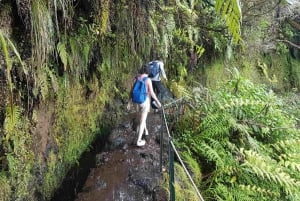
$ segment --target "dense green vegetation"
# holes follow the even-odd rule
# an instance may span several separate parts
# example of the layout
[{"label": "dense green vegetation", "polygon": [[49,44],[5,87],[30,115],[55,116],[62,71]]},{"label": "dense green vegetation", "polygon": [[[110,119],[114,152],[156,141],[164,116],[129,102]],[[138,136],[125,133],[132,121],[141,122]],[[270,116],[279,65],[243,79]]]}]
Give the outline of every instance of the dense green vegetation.
[{"label": "dense green vegetation", "polygon": [[176,141],[183,151],[190,154],[200,165],[203,176],[200,187],[206,200],[299,200],[300,193],[299,156],[299,148],[300,132],[297,126],[297,118],[287,113],[285,103],[282,99],[262,85],[256,85],[238,75],[238,72],[233,79],[225,83],[217,89],[212,91],[196,87],[194,92],[196,108],[184,118],[178,126]]},{"label": "dense green vegetation", "polygon": [[[199,87],[199,83],[210,89],[206,98],[201,95],[196,99],[197,113],[193,122],[185,121],[178,128],[182,141],[180,145],[185,152],[185,159],[192,165],[196,178],[204,177],[197,183],[208,199],[230,200],[249,199],[265,195],[264,199],[286,199],[293,200],[298,194],[299,176],[296,171],[299,167],[292,144],[287,138],[293,136],[292,140],[297,140],[298,132],[290,118],[286,117],[284,110],[296,115],[298,110],[286,107],[282,110],[280,99],[248,81],[246,82],[240,77],[235,78],[222,88],[217,87],[232,77],[233,66],[239,69],[241,75],[248,78],[255,83],[264,83],[267,89],[272,89],[277,92],[288,91],[298,91],[300,86],[299,55],[296,44],[299,40],[298,12],[296,8],[290,8],[286,1],[279,2],[222,0],[192,1],[183,0],[165,1],[160,0],[156,1],[66,0],[62,1],[50,0],[23,1],[19,0],[0,0],[0,79],[1,83],[0,100],[0,200],[49,200],[71,167],[77,164],[82,153],[88,149],[91,143],[97,136],[105,134],[104,127],[109,126],[122,115],[122,103],[127,102],[131,78],[142,64],[160,55],[165,62],[169,80],[167,84],[176,95],[180,96],[190,88]],[[177,188],[186,197],[191,192],[184,192],[186,181],[184,177]],[[261,193],[255,196],[251,194],[251,188]],[[191,143],[196,146],[185,149]],[[260,159],[255,162],[252,157]],[[280,174],[273,176],[277,170]],[[200,164],[201,172],[196,162]],[[291,149],[287,149],[289,142]]]}]

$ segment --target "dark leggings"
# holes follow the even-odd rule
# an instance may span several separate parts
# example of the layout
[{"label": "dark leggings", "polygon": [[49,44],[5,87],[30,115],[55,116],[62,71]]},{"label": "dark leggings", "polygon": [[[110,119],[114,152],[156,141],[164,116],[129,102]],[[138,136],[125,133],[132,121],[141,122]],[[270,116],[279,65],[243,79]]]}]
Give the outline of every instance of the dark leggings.
[{"label": "dark leggings", "polygon": [[153,89],[156,95],[159,96],[159,95],[161,91],[160,88],[161,90],[161,81],[152,81]]}]

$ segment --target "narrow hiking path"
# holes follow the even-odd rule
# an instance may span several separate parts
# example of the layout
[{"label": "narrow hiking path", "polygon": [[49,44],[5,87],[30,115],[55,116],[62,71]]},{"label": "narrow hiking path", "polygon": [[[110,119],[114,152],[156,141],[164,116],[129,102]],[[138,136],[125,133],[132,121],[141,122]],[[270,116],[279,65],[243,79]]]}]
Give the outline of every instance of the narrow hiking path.
[{"label": "narrow hiking path", "polygon": [[[110,136],[103,152],[96,155],[96,163],[95,167],[91,167],[90,173],[81,191],[77,194],[76,201],[161,201],[168,200],[166,193],[160,186],[160,182],[162,178],[162,173],[160,170],[160,135],[162,127],[161,122],[161,117],[160,113],[155,113],[151,112],[148,116],[147,121],[147,126],[149,131],[149,135],[144,137],[146,140],[146,145],[142,147],[136,147],[137,133],[135,130],[137,123],[136,115],[132,114],[125,117],[121,124],[116,126],[111,132]],[[166,158],[167,156],[162,157]]]},{"label": "narrow hiking path", "polygon": [[[90,167],[90,172],[80,192],[77,193],[75,201],[163,201],[168,200],[168,196],[165,189],[161,188],[161,182],[164,174],[161,170],[160,160],[162,159],[162,165],[165,165],[168,157],[166,134],[160,143],[161,133],[165,128],[162,121],[162,112],[154,113],[152,109],[147,118],[147,127],[149,132],[148,136],[143,136],[146,141],[146,145],[142,147],[137,147],[136,143],[138,135],[136,130],[139,120],[132,106],[132,111],[121,120],[119,124],[114,127],[111,131],[104,149],[102,152],[96,155],[96,162],[94,167]],[[163,85],[161,85],[159,99],[163,102],[168,102],[174,98],[171,92]],[[161,158],[160,152],[161,145],[164,151]]]}]

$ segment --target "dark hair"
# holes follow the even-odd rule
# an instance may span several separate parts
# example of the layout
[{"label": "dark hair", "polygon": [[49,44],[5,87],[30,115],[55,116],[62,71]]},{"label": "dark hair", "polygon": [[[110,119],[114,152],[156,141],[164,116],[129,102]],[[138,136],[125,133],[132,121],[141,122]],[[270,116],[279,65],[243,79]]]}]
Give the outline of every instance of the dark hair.
[{"label": "dark hair", "polygon": [[162,57],[160,56],[156,56],[155,59],[159,61],[162,61]]},{"label": "dark hair", "polygon": [[138,73],[142,74],[146,73],[144,74],[148,74],[148,68],[146,64],[142,65],[143,66],[139,69]]}]

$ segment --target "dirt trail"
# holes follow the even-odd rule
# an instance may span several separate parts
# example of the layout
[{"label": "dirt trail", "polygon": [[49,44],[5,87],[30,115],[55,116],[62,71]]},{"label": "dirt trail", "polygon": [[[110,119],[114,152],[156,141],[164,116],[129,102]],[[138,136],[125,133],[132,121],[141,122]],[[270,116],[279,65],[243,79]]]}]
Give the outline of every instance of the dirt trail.
[{"label": "dirt trail", "polygon": [[134,115],[128,116],[127,115],[123,122],[115,128],[110,135],[104,152],[100,153],[96,156],[96,167],[92,167],[89,175],[81,191],[77,195],[76,201],[150,201],[163,201],[167,200],[166,193],[159,185],[162,178],[162,174],[160,170],[160,146],[161,118],[160,113],[150,113],[147,120],[147,125],[149,132],[149,136],[145,137],[146,141],[146,145],[143,147],[137,147],[136,144],[137,134],[135,130],[136,126],[136,120]]}]

